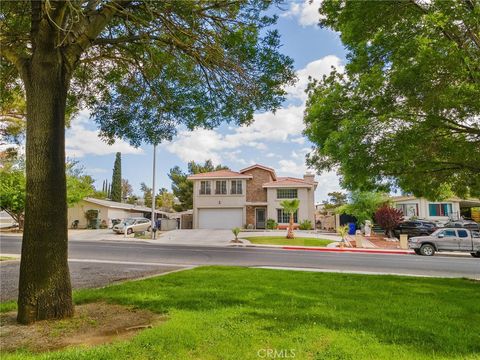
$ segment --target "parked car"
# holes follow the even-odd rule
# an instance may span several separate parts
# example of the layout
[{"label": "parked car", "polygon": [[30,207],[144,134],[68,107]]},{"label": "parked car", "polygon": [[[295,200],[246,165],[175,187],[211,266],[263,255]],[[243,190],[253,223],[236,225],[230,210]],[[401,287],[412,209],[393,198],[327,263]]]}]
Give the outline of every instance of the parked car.
[{"label": "parked car", "polygon": [[136,217],[134,218],[128,218],[113,226],[112,230],[116,233],[123,234],[126,230],[127,234],[131,234],[134,232],[151,231],[151,222],[149,219],[142,217]]},{"label": "parked car", "polygon": [[395,236],[399,238],[401,234],[406,234],[410,237],[415,236],[424,236],[429,235],[435,231],[438,227],[436,223],[422,220],[410,220],[401,223],[394,231]]},{"label": "parked car", "polygon": [[470,220],[460,219],[462,220],[451,221],[446,224],[446,227],[454,228],[465,228],[474,231],[480,231],[480,226],[477,222]]},{"label": "parked car", "polygon": [[480,258],[480,233],[464,228],[442,228],[437,230],[428,236],[423,236],[413,237],[408,240],[408,244],[409,248],[414,250],[417,255],[433,256],[436,251],[450,251],[469,252],[474,257]]}]

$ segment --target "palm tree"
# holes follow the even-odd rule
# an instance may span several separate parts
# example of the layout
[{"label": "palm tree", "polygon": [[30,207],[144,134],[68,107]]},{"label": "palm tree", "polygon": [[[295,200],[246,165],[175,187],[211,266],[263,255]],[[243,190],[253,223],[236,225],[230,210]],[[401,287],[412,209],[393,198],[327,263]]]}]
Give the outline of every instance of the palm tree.
[{"label": "palm tree", "polygon": [[294,221],[294,213],[298,210],[300,202],[298,199],[294,199],[290,200],[285,200],[280,203],[284,211],[288,212],[290,216],[290,218],[288,230],[286,238],[289,239],[293,239],[294,237],[293,227]]}]

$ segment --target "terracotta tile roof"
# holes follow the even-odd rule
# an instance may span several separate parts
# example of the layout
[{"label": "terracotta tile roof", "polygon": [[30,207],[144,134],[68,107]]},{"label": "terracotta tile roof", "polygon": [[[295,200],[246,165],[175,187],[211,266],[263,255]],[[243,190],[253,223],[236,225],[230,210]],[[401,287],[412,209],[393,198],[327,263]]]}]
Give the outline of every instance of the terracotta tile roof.
[{"label": "terracotta tile roof", "polygon": [[188,180],[207,178],[251,178],[251,176],[237,172],[229,170],[220,170],[216,171],[203,173],[200,173],[188,176]]},{"label": "terracotta tile roof", "polygon": [[304,179],[289,177],[279,177],[278,176],[277,181],[274,181],[263,184],[263,187],[282,187],[291,186],[310,187],[316,185],[306,181]]}]

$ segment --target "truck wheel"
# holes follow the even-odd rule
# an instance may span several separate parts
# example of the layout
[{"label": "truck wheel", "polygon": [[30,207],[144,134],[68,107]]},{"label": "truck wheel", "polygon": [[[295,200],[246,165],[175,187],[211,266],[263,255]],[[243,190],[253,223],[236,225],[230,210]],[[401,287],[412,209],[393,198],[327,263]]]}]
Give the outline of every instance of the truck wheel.
[{"label": "truck wheel", "polygon": [[480,251],[479,251],[475,253],[471,253],[471,256],[476,258],[480,258]]},{"label": "truck wheel", "polygon": [[435,248],[430,244],[425,244],[421,246],[420,251],[421,255],[428,256],[433,256],[435,253]]},{"label": "truck wheel", "polygon": [[132,228],[128,228],[130,229],[127,229],[127,234],[129,235],[133,233],[133,229]]},{"label": "truck wheel", "polygon": [[422,255],[420,251],[420,249],[414,249],[415,254],[420,255]]}]

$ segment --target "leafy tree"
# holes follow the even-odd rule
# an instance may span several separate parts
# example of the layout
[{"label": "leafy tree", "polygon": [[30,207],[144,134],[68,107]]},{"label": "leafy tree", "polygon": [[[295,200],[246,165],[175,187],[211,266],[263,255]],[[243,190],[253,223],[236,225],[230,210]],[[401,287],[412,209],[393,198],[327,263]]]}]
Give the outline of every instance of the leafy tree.
[{"label": "leafy tree", "polygon": [[[21,159],[17,160],[20,166],[13,166],[1,168],[0,173],[0,208],[5,211],[19,224],[19,228],[22,229],[24,220],[26,191],[26,184],[25,171],[23,167]],[[93,185],[94,181],[91,176],[84,174],[84,168],[78,165],[78,161],[69,161],[66,166],[67,194],[67,203],[69,208],[80,201],[84,198],[93,195],[95,191]]]},{"label": "leafy tree", "polygon": [[112,201],[121,202],[122,200],[122,189],[121,166],[121,153],[117,151],[112,175],[111,189],[110,198]]},{"label": "leafy tree", "polygon": [[403,213],[399,210],[391,207],[387,205],[384,205],[376,211],[374,216],[375,222],[379,225],[385,230],[385,234],[390,238],[394,238],[393,231],[402,221],[403,219]]},{"label": "leafy tree", "polygon": [[328,192],[329,199],[325,201],[323,201],[324,208],[326,211],[331,210],[333,210],[347,203],[347,194],[340,192],[330,192],[329,194]]},{"label": "leafy tree", "polygon": [[67,161],[66,169],[67,191],[67,203],[68,207],[71,207],[86,197],[92,196],[95,192],[94,183],[94,179],[89,175],[84,174],[85,169],[79,165],[78,161],[73,160]]},{"label": "leafy tree", "polygon": [[152,205],[152,188],[149,187],[145,184],[147,183],[142,182],[141,185],[140,189],[143,194],[144,204],[147,207],[151,207]]},{"label": "leafy tree", "polygon": [[298,209],[300,204],[300,200],[298,199],[294,199],[290,200],[283,200],[280,204],[280,205],[290,216],[288,229],[286,237],[288,239],[293,239],[294,237],[293,225],[294,223],[294,215],[295,213]]},{"label": "leafy tree", "polygon": [[101,135],[111,143],[117,137],[126,138],[135,146],[143,142],[158,143],[173,136],[178,125],[184,124],[190,129],[200,126],[213,127],[223,121],[233,121],[239,124],[248,124],[256,111],[273,110],[279,107],[285,95],[285,85],[294,81],[292,60],[279,53],[279,34],[270,28],[277,20],[264,14],[273,1],[266,0],[216,1],[172,1],[90,0],[68,1],[4,1],[0,9],[0,69],[2,97],[12,97],[12,92],[19,91],[26,97],[27,139],[26,185],[27,189],[25,223],[20,271],[18,311],[18,322],[29,323],[41,319],[70,317],[73,313],[70,279],[67,260],[67,203],[65,169],[64,133],[66,115],[86,106],[100,127]]},{"label": "leafy tree", "polygon": [[227,166],[220,165],[214,166],[211,160],[206,160],[204,164],[197,163],[194,161],[188,162],[188,173],[183,172],[179,166],[176,166],[170,170],[168,175],[172,183],[172,190],[174,195],[179,201],[181,205],[174,206],[175,210],[182,211],[192,209],[193,205],[193,182],[186,178],[190,175],[214,171],[229,169]]},{"label": "leafy tree", "polygon": [[164,211],[172,211],[174,208],[174,194],[169,192],[167,188],[161,188],[159,191],[158,195],[156,195],[156,207]]},{"label": "leafy tree", "polygon": [[108,193],[104,191],[100,191],[96,190],[90,195],[89,195],[90,197],[98,199],[103,199],[103,200],[108,198]]},{"label": "leafy tree", "polygon": [[387,195],[383,193],[375,192],[369,192],[353,191],[350,195],[349,203],[341,206],[338,210],[339,213],[344,213],[353,216],[357,219],[357,224],[364,224],[367,219],[371,221],[374,214],[381,206],[388,203],[389,199]]},{"label": "leafy tree", "polygon": [[480,196],[480,100],[480,40],[479,3],[471,0],[453,1],[347,1],[325,0],[320,7],[321,25],[339,32],[348,52],[345,73],[335,72],[319,81],[313,81],[308,88],[309,96],[305,113],[306,135],[317,146],[307,162],[320,171],[338,168],[342,185],[348,189],[387,191],[399,187],[409,193],[434,199],[446,196],[451,189],[459,197]]},{"label": "leafy tree", "polygon": [[9,171],[4,171],[3,168],[0,172],[0,208],[8,213],[15,221],[19,225],[19,229],[23,229],[25,204],[25,177],[23,169],[12,169]]},{"label": "leafy tree", "polygon": [[138,196],[134,195],[132,195],[127,198],[126,203],[131,204],[138,204]]},{"label": "leafy tree", "polygon": [[125,200],[133,196],[133,189],[131,185],[127,179],[122,179],[121,182],[121,188],[122,200]]}]

